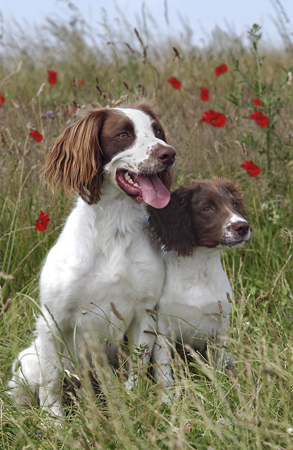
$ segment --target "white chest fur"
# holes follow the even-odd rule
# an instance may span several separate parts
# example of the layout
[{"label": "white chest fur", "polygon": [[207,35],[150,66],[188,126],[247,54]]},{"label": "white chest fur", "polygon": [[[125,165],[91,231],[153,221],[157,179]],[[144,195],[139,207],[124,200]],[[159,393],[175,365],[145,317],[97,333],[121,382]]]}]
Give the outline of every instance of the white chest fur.
[{"label": "white chest fur", "polygon": [[[109,324],[113,318],[110,302],[113,302],[125,319],[125,325],[128,326],[137,315],[145,313],[145,308],[154,308],[160,296],[164,280],[164,269],[162,257],[156,246],[151,244],[145,229],[147,224],[143,206],[134,202],[109,184],[105,193],[97,204],[89,205],[79,198],[76,206],[68,218],[63,231],[56,244],[48,254],[40,279],[40,296],[42,306],[46,305],[58,322],[73,327],[78,321],[80,330],[87,328],[98,330],[102,335],[109,332]],[[116,194],[119,199],[112,201]]]},{"label": "white chest fur", "polygon": [[[170,331],[178,339],[190,344],[196,348],[204,348],[206,335],[211,336],[216,333],[218,326],[231,311],[231,306],[227,299],[227,291],[231,296],[231,286],[227,276],[221,265],[221,253],[219,249],[211,249],[199,247],[194,250],[192,256],[184,257],[179,257],[174,253],[170,252],[166,253],[166,280],[159,306],[160,314],[158,321],[159,333],[170,335]],[[220,315],[218,301],[220,300],[224,315]]]}]

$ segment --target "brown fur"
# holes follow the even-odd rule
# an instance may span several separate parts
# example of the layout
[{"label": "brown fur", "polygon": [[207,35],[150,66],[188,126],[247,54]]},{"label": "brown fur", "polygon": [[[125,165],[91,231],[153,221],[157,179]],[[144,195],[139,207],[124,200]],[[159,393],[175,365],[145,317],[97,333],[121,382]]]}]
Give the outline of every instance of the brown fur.
[{"label": "brown fur", "polygon": [[[119,116],[120,121],[133,136],[123,142],[116,142],[113,135],[117,126],[117,116],[120,114],[113,109],[100,108],[102,109],[87,109],[81,112],[76,122],[67,128],[57,139],[48,153],[44,167],[41,174],[46,176],[48,183],[51,188],[59,187],[62,185],[67,193],[77,192],[88,204],[96,203],[100,197],[100,192],[103,181],[103,166],[117,153],[125,149],[133,143],[134,139],[133,125],[129,119]],[[154,121],[153,125],[154,131],[157,127],[162,130],[160,138],[166,142],[166,137],[161,124],[155,113],[144,100],[133,107],[143,111],[151,117]],[[173,173],[170,171],[157,174],[166,187],[170,190],[173,179]],[[113,141],[108,146],[108,135],[111,135]]]},{"label": "brown fur", "polygon": [[[147,205],[147,210],[149,214],[149,227],[154,239],[158,240],[159,245],[163,245],[166,251],[174,251],[183,256],[187,256],[191,254],[196,247],[201,244],[204,235],[206,239],[214,241],[216,246],[220,241],[222,229],[227,213],[226,208],[222,207],[231,203],[238,204],[234,211],[246,218],[247,214],[242,196],[238,188],[230,182],[224,179],[215,178],[213,181],[205,180],[195,181],[188,187],[180,187],[171,193],[171,199],[168,205],[164,209],[157,210]],[[200,204],[202,207],[209,204],[217,204],[218,209],[217,214],[212,220],[206,221],[204,216],[199,215]]]}]

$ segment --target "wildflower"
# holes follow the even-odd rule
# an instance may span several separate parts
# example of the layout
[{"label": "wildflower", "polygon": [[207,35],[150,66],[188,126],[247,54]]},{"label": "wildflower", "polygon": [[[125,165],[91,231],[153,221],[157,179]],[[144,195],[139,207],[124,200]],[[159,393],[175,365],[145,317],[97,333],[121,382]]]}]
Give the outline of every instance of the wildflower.
[{"label": "wildflower", "polygon": [[50,221],[50,219],[48,215],[48,213],[44,213],[41,211],[40,210],[40,215],[38,219],[35,223],[35,229],[38,231],[45,231],[49,221]]},{"label": "wildflower", "polygon": [[200,87],[201,95],[201,100],[204,101],[208,101],[209,99],[209,90],[205,87],[201,88]]},{"label": "wildflower", "polygon": [[29,132],[29,136],[30,136],[37,142],[42,142],[43,138],[42,134],[41,134],[36,130],[31,130],[30,134]]},{"label": "wildflower", "polygon": [[268,205],[269,204],[263,203],[261,205],[261,209],[263,210],[267,210],[269,208]]},{"label": "wildflower", "polygon": [[46,115],[49,116],[50,116],[54,113],[53,112],[52,110],[48,110],[47,112],[46,110]]},{"label": "wildflower", "polygon": [[174,89],[180,89],[180,88],[182,84],[176,77],[171,77],[166,81],[169,83],[173,86]]},{"label": "wildflower", "polygon": [[217,76],[221,76],[219,75],[223,74],[228,71],[228,66],[225,64],[221,64],[220,66],[216,67],[215,71],[215,75]]},{"label": "wildflower", "polygon": [[53,70],[49,70],[47,71],[48,73],[48,80],[49,84],[56,84],[57,82],[57,73]]},{"label": "wildflower", "polygon": [[0,94],[0,106],[5,103],[5,99],[1,93]]},{"label": "wildflower", "polygon": [[85,82],[83,78],[77,78],[76,82],[78,86],[79,85],[84,85]]},{"label": "wildflower", "polygon": [[142,360],[146,357],[147,353],[147,349],[145,349],[141,358],[139,359]]},{"label": "wildflower", "polygon": [[260,127],[265,128],[269,125],[269,118],[264,115],[262,111],[255,111],[248,117],[254,120]]},{"label": "wildflower", "polygon": [[251,177],[256,177],[258,176],[260,172],[260,168],[253,163],[253,161],[244,161],[242,165],[240,167],[246,170]]},{"label": "wildflower", "polygon": [[202,114],[203,118],[199,121],[201,122],[205,122],[210,124],[217,128],[222,127],[224,127],[226,122],[226,118],[224,114],[216,112],[212,110],[208,110],[210,111],[207,111]]},{"label": "wildflower", "polygon": [[291,436],[293,436],[293,428],[292,427],[288,427],[287,429],[287,433]]},{"label": "wildflower", "polygon": [[262,106],[262,103],[260,99],[258,98],[255,99],[251,102],[256,106]]}]

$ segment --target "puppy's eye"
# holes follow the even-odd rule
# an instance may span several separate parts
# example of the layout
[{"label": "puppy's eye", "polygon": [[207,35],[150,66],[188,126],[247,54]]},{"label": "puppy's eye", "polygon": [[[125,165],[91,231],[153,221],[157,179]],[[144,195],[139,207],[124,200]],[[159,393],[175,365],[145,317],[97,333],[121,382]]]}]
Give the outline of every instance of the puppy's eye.
[{"label": "puppy's eye", "polygon": [[155,131],[155,135],[159,136],[160,135],[162,134],[162,130],[160,129],[156,129]]},{"label": "puppy's eye", "polygon": [[213,211],[213,208],[210,206],[208,206],[204,208],[203,207],[202,211],[206,212],[210,212]]},{"label": "puppy's eye", "polygon": [[123,138],[125,138],[129,137],[127,132],[123,132],[119,134],[118,137]]},{"label": "puppy's eye", "polygon": [[237,209],[238,205],[239,205],[238,202],[234,202],[233,205],[234,209]]}]

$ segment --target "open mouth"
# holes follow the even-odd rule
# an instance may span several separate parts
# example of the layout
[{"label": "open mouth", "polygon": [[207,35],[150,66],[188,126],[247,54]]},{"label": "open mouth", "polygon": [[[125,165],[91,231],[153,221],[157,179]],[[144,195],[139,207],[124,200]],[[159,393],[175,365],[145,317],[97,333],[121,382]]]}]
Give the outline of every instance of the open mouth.
[{"label": "open mouth", "polygon": [[210,248],[216,247],[219,244],[211,241],[203,240],[202,239],[201,244],[202,246]]},{"label": "open mouth", "polygon": [[118,170],[116,174],[116,180],[119,187],[129,196],[134,200],[139,203],[144,202],[153,207],[157,209],[163,208],[169,203],[170,199],[170,193],[161,181],[158,176],[154,174],[148,175],[138,175],[130,172],[126,170]]}]

